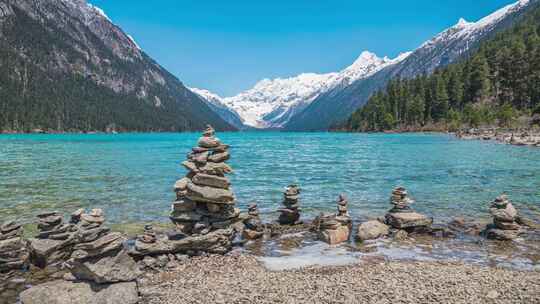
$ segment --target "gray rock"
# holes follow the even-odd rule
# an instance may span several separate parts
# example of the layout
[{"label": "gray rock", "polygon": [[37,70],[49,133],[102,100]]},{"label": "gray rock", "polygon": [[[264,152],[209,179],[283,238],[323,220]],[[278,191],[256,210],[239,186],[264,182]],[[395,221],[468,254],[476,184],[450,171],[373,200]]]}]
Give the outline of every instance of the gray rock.
[{"label": "gray rock", "polygon": [[234,204],[234,195],[231,190],[213,188],[209,187],[195,185],[194,183],[188,183],[188,191],[187,198],[199,202],[215,203],[228,204]]},{"label": "gray rock", "polygon": [[386,218],[387,224],[395,228],[400,229],[411,228],[425,226],[429,226],[433,223],[433,219],[421,214],[414,212],[407,212],[405,213],[387,213]]},{"label": "gray rock", "polygon": [[190,180],[186,177],[184,177],[176,182],[174,186],[174,192],[183,191],[187,190],[187,185]]},{"label": "gray rock", "polygon": [[[230,182],[228,178],[200,173],[198,173],[192,178],[192,182],[197,185],[202,186],[207,186],[217,188],[228,189],[230,185]],[[189,185],[189,181],[186,186],[187,188]]]},{"label": "gray rock", "polygon": [[520,231],[518,230],[506,230],[494,228],[491,228],[486,231],[486,237],[489,239],[506,241],[515,239],[520,236]]},{"label": "gray rock", "polygon": [[208,162],[207,164],[202,167],[198,168],[197,171],[192,171],[195,172],[200,172],[206,174],[212,175],[223,176],[226,174],[232,173],[233,171],[231,167],[227,164],[222,162],[223,163],[218,163]]},{"label": "gray rock", "polygon": [[126,250],[122,250],[115,252],[109,252],[109,255],[94,257],[80,261],[74,261],[70,262],[71,272],[77,279],[91,281],[98,283],[104,283],[125,282],[134,281],[140,274],[136,263],[131,256],[129,256]]},{"label": "gray rock", "polygon": [[136,282],[131,282],[111,284],[98,284],[86,282],[73,282],[60,280],[46,283],[33,287],[21,293],[20,298],[22,304],[71,304],[75,303],[80,304],[136,304],[139,300]]},{"label": "gray rock", "polygon": [[356,238],[361,241],[376,239],[389,234],[389,227],[381,222],[375,220],[371,221],[365,222],[358,226],[358,229]]},{"label": "gray rock", "polygon": [[514,221],[514,220],[517,215],[517,211],[513,206],[511,203],[507,203],[504,208],[495,208],[497,207],[490,208],[490,211],[493,217],[499,221],[510,222]]}]

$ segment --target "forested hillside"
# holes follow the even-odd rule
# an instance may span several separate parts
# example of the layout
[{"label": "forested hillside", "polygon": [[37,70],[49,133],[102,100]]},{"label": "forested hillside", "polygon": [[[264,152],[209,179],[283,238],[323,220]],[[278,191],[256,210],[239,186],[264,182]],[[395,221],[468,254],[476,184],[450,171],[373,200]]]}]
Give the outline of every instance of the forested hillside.
[{"label": "forested hillside", "polygon": [[341,128],[352,131],[415,130],[423,129],[455,129],[468,126],[475,127],[484,125],[510,127],[514,126],[518,117],[531,116],[536,113],[540,115],[540,7],[535,7],[526,17],[511,28],[482,43],[478,49],[466,59],[438,70],[428,77],[424,75],[411,79],[393,79],[385,89],[373,95],[365,106],[356,111]]},{"label": "forested hillside", "polygon": [[0,0],[0,132],[26,132],[36,129],[54,132],[77,131],[182,131],[203,129],[208,122],[218,129],[234,129],[209,108],[201,98],[187,89],[182,83],[143,52],[131,38],[109,20],[101,10],[83,1],[20,0],[16,1]]}]

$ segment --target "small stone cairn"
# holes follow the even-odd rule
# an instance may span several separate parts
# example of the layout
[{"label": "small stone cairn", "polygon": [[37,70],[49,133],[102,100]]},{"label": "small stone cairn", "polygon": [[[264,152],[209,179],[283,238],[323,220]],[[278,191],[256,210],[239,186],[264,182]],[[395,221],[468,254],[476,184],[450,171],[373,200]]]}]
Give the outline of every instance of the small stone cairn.
[{"label": "small stone cairn", "polygon": [[5,223],[0,226],[0,303],[12,303],[8,300],[16,298],[19,292],[24,289],[26,282],[23,272],[27,267],[29,254],[26,247],[27,245],[26,241],[22,238],[23,230],[20,224],[11,221]]},{"label": "small stone cairn", "polygon": [[352,226],[352,221],[347,209],[348,202],[345,196],[343,194],[339,196],[337,204],[337,213],[334,215],[321,215],[317,220],[319,228],[319,239],[331,245],[338,244],[346,241],[349,239],[350,233]]},{"label": "small stone cairn", "polygon": [[26,248],[26,241],[24,241],[22,237],[23,231],[21,225],[12,221],[4,223],[0,227],[0,273],[5,273],[14,270],[18,270],[22,269],[27,265],[29,254]]},{"label": "small stone cairn", "polygon": [[518,218],[518,213],[506,195],[503,194],[495,199],[491,204],[490,208],[490,212],[493,217],[493,225],[486,230],[486,236],[491,239],[504,240],[511,240],[517,238],[521,232],[521,225],[517,222]]},{"label": "small stone cairn", "polygon": [[291,225],[300,224],[300,210],[301,212],[299,201],[299,197],[301,190],[297,185],[289,185],[285,190],[284,195],[284,199],[283,204],[285,207],[278,210],[280,214],[278,221],[281,225]]},{"label": "small stone cairn", "polygon": [[259,212],[258,207],[256,203],[253,203],[248,206],[248,217],[244,221],[245,227],[243,231],[243,238],[250,240],[257,239],[263,236],[264,232],[264,228],[259,216]]},{"label": "small stone cairn", "polygon": [[417,231],[431,227],[433,220],[422,214],[415,212],[410,205],[415,202],[408,196],[408,191],[403,187],[397,187],[392,192],[390,201],[393,206],[385,216],[386,224],[396,229],[402,229],[407,230],[410,232]]},{"label": "small stone cairn", "polygon": [[[108,291],[122,295],[122,303],[136,303],[138,299],[136,280],[140,274],[136,261],[130,256],[124,246],[127,239],[120,233],[110,232],[110,229],[104,226],[105,216],[101,209],[94,209],[87,213],[82,208],[71,214],[71,221],[67,224],[62,223],[63,218],[59,213],[53,212],[40,215],[38,226],[40,230],[39,237],[31,241],[34,256],[39,253],[38,260],[52,261],[50,252],[37,250],[49,242],[56,245],[52,247],[55,258],[64,257],[69,253],[69,258],[63,262],[62,266],[70,271],[63,279],[35,286],[21,293],[22,303],[37,303],[51,294],[66,295],[65,290],[72,290],[76,293],[80,292],[82,298],[96,298],[96,303],[104,301]],[[54,258],[55,263],[61,261]],[[55,243],[60,240],[63,243]]]},{"label": "small stone cairn", "polygon": [[194,252],[225,253],[231,249],[235,230],[231,227],[239,221],[240,210],[235,207],[235,197],[230,187],[230,181],[225,175],[233,172],[232,168],[225,163],[230,157],[228,145],[223,144],[215,135],[215,130],[208,125],[202,136],[198,141],[198,146],[194,147],[182,164],[188,171],[185,177],[177,181],[174,186],[176,200],[172,205],[170,216],[171,221],[175,224],[177,230],[168,232],[165,238],[152,234],[148,231],[136,240],[134,254],[145,255],[156,255]]}]

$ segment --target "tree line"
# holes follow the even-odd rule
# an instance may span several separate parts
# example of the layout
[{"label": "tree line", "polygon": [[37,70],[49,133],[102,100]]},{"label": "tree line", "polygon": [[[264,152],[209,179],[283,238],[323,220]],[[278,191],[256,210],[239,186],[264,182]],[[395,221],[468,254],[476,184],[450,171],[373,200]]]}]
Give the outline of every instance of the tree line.
[{"label": "tree line", "polygon": [[478,127],[483,125],[512,127],[518,117],[540,114],[540,8],[535,8],[514,26],[509,29],[494,36],[494,38],[484,42],[464,60],[435,71],[432,75],[422,75],[412,79],[392,79],[385,89],[374,94],[364,106],[352,114],[343,128],[352,131],[375,131],[432,128],[451,130],[463,127]]}]

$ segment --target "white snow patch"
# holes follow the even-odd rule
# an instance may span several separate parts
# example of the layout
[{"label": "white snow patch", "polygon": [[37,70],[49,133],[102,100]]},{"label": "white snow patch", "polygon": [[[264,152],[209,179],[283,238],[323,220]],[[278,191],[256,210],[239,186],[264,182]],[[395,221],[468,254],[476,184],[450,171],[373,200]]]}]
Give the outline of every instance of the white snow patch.
[{"label": "white snow patch", "polygon": [[89,3],[87,3],[87,6],[92,10],[112,23],[111,19],[110,19],[102,9],[96,6]]},{"label": "white snow patch", "polygon": [[129,40],[135,45],[137,49],[142,50],[135,40],[131,35],[127,34],[126,34]]}]

